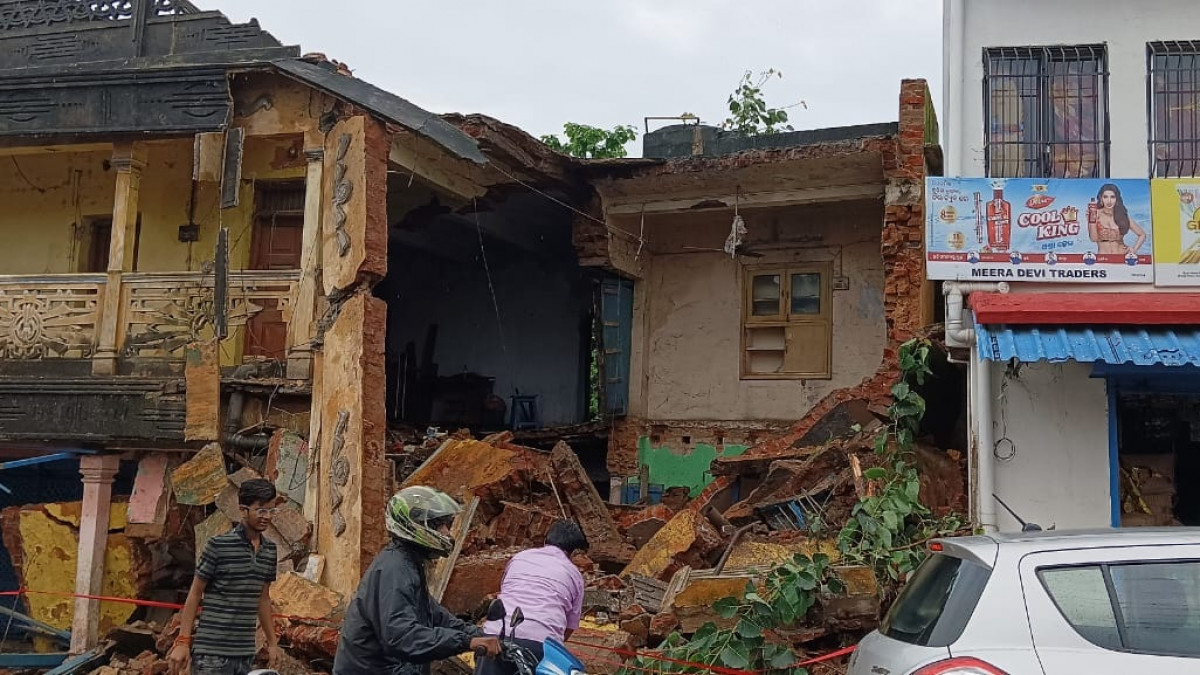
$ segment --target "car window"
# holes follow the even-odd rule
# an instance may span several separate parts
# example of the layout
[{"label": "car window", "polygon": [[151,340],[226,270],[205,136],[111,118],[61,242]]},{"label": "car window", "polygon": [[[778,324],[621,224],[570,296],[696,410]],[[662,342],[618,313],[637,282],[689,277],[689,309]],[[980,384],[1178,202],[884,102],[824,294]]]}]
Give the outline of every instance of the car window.
[{"label": "car window", "polygon": [[1062,615],[1079,634],[1093,644],[1108,649],[1155,655],[1200,656],[1200,561],[1157,562],[1038,569],[1038,576]]},{"label": "car window", "polygon": [[1200,562],[1161,563],[1111,566],[1111,573],[1125,631],[1125,645],[1127,649],[1144,653],[1200,656]]},{"label": "car window", "polygon": [[881,623],[880,632],[891,638],[916,645],[934,647],[947,647],[957,640],[964,630],[990,576],[990,569],[977,563],[943,554],[935,554],[925,561],[905,587]]},{"label": "car window", "polygon": [[1079,634],[1090,642],[1102,647],[1118,650],[1122,648],[1116,618],[1101,566],[1087,566],[1044,570],[1039,573],[1042,583],[1064,617]]}]

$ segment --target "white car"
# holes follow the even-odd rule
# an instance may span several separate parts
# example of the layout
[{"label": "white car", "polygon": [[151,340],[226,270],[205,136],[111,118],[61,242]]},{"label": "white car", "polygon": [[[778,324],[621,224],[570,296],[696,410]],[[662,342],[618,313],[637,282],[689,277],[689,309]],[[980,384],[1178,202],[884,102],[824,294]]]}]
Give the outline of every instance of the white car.
[{"label": "white car", "polygon": [[1200,528],[1138,528],[1083,532],[1032,532],[943,539],[930,542],[931,556],[917,571],[876,630],[863,639],[851,659],[848,675],[1200,675]]}]

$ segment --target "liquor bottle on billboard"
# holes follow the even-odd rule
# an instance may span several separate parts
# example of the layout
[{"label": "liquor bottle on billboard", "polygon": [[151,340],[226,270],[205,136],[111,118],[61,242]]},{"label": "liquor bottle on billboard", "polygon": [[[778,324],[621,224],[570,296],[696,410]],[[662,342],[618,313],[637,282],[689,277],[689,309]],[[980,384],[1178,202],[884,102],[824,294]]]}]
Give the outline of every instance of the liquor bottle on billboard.
[{"label": "liquor bottle on billboard", "polygon": [[981,193],[977,191],[973,193],[974,201],[975,231],[976,245],[981,246],[985,245],[985,238],[984,234],[985,228],[985,220],[984,211]]},{"label": "liquor bottle on billboard", "polygon": [[1011,204],[1004,199],[1004,184],[1001,180],[992,183],[993,191],[993,198],[988,203],[986,209],[988,246],[991,250],[1001,252],[1009,250],[1011,238]]}]

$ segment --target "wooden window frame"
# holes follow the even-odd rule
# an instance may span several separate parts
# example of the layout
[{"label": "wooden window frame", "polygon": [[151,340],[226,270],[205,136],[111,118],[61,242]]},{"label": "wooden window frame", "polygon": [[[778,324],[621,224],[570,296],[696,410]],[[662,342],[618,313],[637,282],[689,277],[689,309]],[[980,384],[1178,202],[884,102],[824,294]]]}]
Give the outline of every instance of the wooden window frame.
[{"label": "wooden window frame", "polygon": [[[832,265],[827,263],[796,263],[744,267],[743,282],[740,351],[740,378],[746,380],[832,379],[833,312],[832,301]],[[757,351],[782,353],[786,365],[789,346],[788,329],[809,328],[821,328],[825,347],[825,357],[819,369],[778,372],[753,372],[750,367],[751,354]],[[820,312],[816,314],[791,314],[791,277],[798,274],[818,274],[820,278]],[[772,316],[754,316],[753,311],[753,277],[774,273],[780,274],[779,314]],[[775,328],[784,330],[783,347],[753,347],[751,337],[753,333]]]}]

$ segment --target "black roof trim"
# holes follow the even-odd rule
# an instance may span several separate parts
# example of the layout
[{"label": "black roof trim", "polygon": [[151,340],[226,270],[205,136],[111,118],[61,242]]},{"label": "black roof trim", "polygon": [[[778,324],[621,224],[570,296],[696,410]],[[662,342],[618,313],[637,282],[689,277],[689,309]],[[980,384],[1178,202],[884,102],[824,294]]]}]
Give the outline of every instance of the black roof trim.
[{"label": "black roof trim", "polygon": [[476,141],[435,114],[425,110],[404,99],[363,80],[341,74],[332,69],[297,59],[274,61],[274,66],[284,73],[302,82],[332,95],[354,103],[381,117],[430,139],[458,157],[483,165],[488,159],[480,150]]}]

